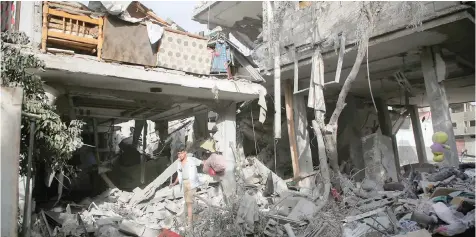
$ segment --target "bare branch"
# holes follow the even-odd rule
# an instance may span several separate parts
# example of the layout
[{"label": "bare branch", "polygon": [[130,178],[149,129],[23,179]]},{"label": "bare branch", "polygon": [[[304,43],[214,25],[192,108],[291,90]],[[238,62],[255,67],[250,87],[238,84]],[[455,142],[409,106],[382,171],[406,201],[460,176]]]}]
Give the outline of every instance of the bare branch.
[{"label": "bare branch", "polygon": [[350,73],[349,73],[339,94],[338,100],[334,111],[329,121],[328,126],[333,126],[337,125],[337,122],[340,115],[345,106],[345,100],[348,93],[351,88],[352,83],[354,82],[359,71],[362,62],[365,56],[368,42],[368,38],[365,38],[359,45],[356,59]]}]

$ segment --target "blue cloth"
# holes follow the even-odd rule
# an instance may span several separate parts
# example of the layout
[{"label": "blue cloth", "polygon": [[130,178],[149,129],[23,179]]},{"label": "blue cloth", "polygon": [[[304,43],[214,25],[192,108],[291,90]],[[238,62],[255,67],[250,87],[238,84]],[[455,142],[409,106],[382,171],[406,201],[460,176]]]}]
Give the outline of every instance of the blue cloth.
[{"label": "blue cloth", "polygon": [[[218,73],[223,72],[227,72],[227,69],[224,64],[230,60],[230,58],[227,52],[227,44],[225,43],[221,43],[217,42],[215,47],[215,51],[213,57],[211,72]],[[220,54],[217,57],[216,53]]]}]

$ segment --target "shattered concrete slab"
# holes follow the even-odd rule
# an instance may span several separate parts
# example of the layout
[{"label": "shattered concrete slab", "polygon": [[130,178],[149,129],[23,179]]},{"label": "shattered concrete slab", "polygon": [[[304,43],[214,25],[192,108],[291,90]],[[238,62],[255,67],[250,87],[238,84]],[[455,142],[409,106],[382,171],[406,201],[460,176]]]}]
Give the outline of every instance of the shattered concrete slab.
[{"label": "shattered concrete slab", "polygon": [[378,184],[377,189],[382,190],[384,182],[390,179],[393,181],[398,181],[397,171],[394,160],[395,159],[393,150],[392,141],[390,137],[382,135],[378,133],[375,133],[362,138],[363,146],[365,167],[367,167],[365,174],[365,178],[372,180]]}]

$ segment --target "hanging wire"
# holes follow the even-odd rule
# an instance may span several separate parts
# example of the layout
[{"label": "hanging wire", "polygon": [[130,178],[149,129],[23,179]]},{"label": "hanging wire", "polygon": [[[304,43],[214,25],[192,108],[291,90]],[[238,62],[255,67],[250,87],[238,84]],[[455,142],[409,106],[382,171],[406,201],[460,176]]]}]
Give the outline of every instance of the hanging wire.
[{"label": "hanging wire", "polygon": [[367,44],[366,57],[367,73],[368,83],[371,97],[372,99],[373,105],[376,112],[377,114],[378,112],[377,107],[375,101],[372,90],[371,85],[369,69],[368,54],[368,41]]}]

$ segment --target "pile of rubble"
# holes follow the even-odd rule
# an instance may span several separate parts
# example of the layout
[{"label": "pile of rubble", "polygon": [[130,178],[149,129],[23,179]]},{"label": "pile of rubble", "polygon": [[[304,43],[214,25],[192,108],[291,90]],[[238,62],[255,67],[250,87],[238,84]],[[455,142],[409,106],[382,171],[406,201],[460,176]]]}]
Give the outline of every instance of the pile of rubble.
[{"label": "pile of rubble", "polygon": [[380,236],[432,236],[432,234],[438,234],[446,236],[453,236],[471,231],[474,237],[475,212],[474,208],[475,202],[474,188],[475,184],[475,174],[474,164],[461,164],[459,168],[446,167],[439,169],[430,164],[416,165],[407,169],[402,182],[387,182],[381,187],[383,191],[378,190],[379,187],[366,179],[359,187],[350,187],[355,195],[344,199],[345,206],[353,207],[344,220],[344,236],[349,237],[367,236],[368,232],[373,232]]},{"label": "pile of rubble", "polygon": [[[220,184],[207,175],[201,175],[202,185],[195,195],[193,226],[187,229],[185,219],[183,193],[179,186],[167,187],[149,192],[147,188],[143,189],[138,188],[132,192],[111,189],[92,199],[88,198],[77,204],[71,203],[64,208],[58,208],[40,213],[37,219],[36,232],[44,236],[90,236],[129,236],[158,237],[165,230],[178,233],[182,236],[301,236],[305,237],[322,236],[343,236],[348,237],[371,236],[430,236],[435,233],[452,236],[474,229],[474,197],[475,173],[474,164],[462,164],[460,169],[452,168],[437,169],[431,165],[424,167],[413,167],[405,174],[402,182],[387,182],[381,187],[371,180],[355,182],[343,173],[340,177],[340,188],[332,188],[330,198],[322,210],[317,208],[325,199],[320,195],[319,172],[314,172],[316,183],[314,190],[310,192],[294,190],[293,181],[287,183],[255,158],[249,158],[235,170],[237,181],[237,195],[227,196],[222,193]],[[159,186],[167,180],[171,175],[162,175],[156,179],[161,179]]]}]

